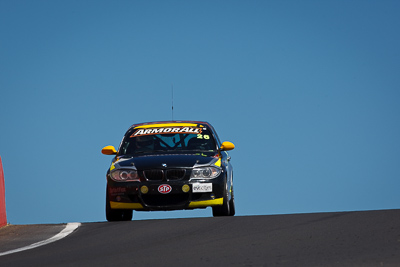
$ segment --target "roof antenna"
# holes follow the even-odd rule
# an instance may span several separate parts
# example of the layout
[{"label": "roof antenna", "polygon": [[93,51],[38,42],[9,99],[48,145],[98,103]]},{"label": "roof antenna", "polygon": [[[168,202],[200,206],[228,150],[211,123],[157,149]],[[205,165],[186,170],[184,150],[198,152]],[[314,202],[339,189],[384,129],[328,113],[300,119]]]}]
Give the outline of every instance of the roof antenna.
[{"label": "roof antenna", "polygon": [[171,84],[172,94],[172,122],[174,119],[174,111],[173,113],[174,109],[173,111],[174,107],[173,98],[174,98],[173,91],[173,84]]}]

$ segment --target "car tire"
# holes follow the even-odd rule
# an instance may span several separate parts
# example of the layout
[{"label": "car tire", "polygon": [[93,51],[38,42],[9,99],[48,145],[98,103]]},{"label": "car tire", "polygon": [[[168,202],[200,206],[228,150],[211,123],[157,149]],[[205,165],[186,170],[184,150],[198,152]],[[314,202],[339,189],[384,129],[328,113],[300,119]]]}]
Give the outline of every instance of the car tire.
[{"label": "car tire", "polygon": [[229,193],[227,189],[227,185],[225,182],[224,194],[223,201],[223,205],[219,206],[213,206],[212,208],[213,216],[215,217],[226,216],[230,216],[230,202],[228,199],[228,195]]},{"label": "car tire", "polygon": [[235,210],[234,195],[233,186],[231,189],[231,198],[229,202],[230,213],[229,216],[234,216],[235,214]]},{"label": "car tire", "polygon": [[107,221],[111,222],[116,221],[128,221],[132,220],[133,215],[133,211],[132,210],[120,209],[113,209],[110,207],[110,203],[108,193],[108,188],[107,186],[106,199],[106,217]]}]

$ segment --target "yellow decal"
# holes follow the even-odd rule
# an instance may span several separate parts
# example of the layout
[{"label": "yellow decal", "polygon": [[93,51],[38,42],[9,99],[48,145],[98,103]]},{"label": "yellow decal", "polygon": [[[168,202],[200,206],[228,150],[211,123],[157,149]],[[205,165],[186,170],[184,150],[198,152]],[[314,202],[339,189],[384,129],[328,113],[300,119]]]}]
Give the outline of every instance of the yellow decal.
[{"label": "yellow decal", "polygon": [[203,139],[203,138],[208,140],[209,138],[210,140],[210,136],[208,135],[197,134],[197,139]]},{"label": "yellow decal", "polygon": [[143,208],[142,204],[138,203],[126,203],[116,202],[110,201],[110,207],[113,209],[143,209]]},{"label": "yellow decal", "polygon": [[189,192],[190,188],[189,185],[186,184],[182,186],[182,191],[186,193]]},{"label": "yellow decal", "polygon": [[142,194],[147,194],[149,190],[147,186],[143,185],[140,190]]},{"label": "yellow decal", "polygon": [[189,207],[190,208],[198,208],[203,207],[214,206],[223,205],[223,198],[218,198],[218,199],[202,201],[196,201],[190,202]]},{"label": "yellow decal", "polygon": [[215,164],[216,166],[221,167],[221,158],[219,158]]},{"label": "yellow decal", "polygon": [[114,169],[115,169],[115,167],[114,163],[112,163],[110,169],[110,171]]}]

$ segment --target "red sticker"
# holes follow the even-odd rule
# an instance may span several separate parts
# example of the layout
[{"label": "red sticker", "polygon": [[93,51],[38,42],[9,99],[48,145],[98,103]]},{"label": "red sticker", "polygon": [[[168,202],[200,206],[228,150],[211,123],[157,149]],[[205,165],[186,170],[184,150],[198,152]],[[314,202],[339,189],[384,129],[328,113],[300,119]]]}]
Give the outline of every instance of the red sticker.
[{"label": "red sticker", "polygon": [[166,184],[163,184],[158,187],[158,191],[163,194],[167,194],[171,192],[172,191],[172,187],[170,185]]}]

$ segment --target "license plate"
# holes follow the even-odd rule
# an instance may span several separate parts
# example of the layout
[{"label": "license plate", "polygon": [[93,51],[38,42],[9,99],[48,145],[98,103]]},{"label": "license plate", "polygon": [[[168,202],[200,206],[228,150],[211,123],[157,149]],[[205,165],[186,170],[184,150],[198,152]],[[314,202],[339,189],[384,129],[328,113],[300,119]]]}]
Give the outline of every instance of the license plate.
[{"label": "license plate", "polygon": [[192,185],[192,191],[193,193],[200,192],[202,193],[207,192],[212,192],[212,183],[196,183]]}]

